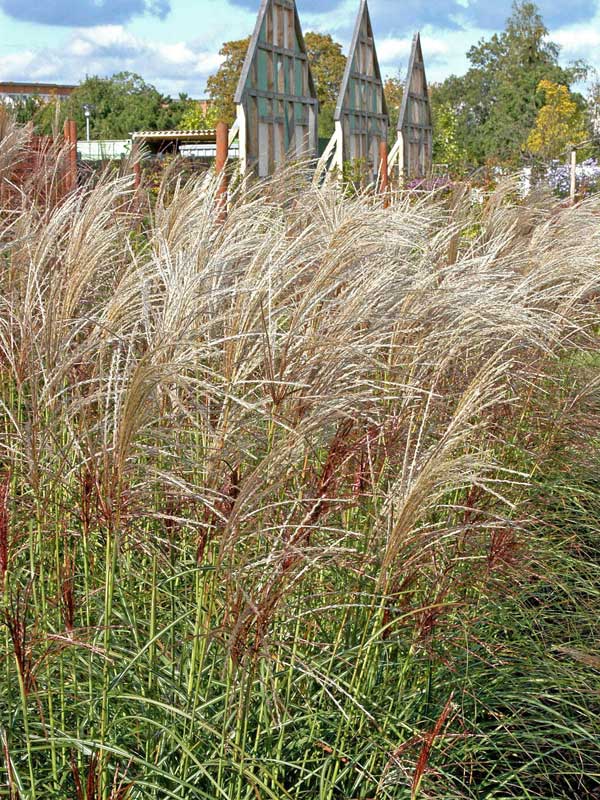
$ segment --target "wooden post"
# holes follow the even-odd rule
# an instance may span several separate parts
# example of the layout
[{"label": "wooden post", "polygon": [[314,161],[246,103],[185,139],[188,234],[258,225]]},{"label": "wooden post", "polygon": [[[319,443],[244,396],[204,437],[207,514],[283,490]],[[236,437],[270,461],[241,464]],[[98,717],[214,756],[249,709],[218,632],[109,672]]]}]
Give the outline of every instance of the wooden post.
[{"label": "wooden post", "polygon": [[[70,151],[67,151],[66,163],[64,167],[64,176],[61,180],[62,187],[58,192],[59,194],[66,195],[72,190],[71,182]],[[63,132],[64,142],[66,147],[70,147],[70,120],[65,118]]]},{"label": "wooden post", "polygon": [[74,189],[78,187],[78,176],[77,145],[78,137],[77,124],[75,120],[70,120],[70,139],[71,143],[70,158],[70,163],[72,184]]},{"label": "wooden post", "polygon": [[216,128],[216,151],[215,170],[217,174],[221,176],[217,190],[217,206],[220,210],[219,220],[223,222],[227,214],[227,198],[228,182],[226,172],[229,148],[229,128],[226,122],[218,122]]},{"label": "wooden post", "polygon": [[135,140],[132,146],[133,171],[134,179],[134,188],[136,191],[140,188],[141,184],[142,173],[140,159],[140,149],[138,144]]},{"label": "wooden post", "polygon": [[139,161],[135,161],[133,169],[134,175],[134,185],[135,191],[139,189],[141,185],[141,165]]},{"label": "wooden post", "polygon": [[572,148],[570,156],[570,199],[572,204],[574,204],[576,199],[576,179],[577,157],[577,151]]},{"label": "wooden post", "polygon": [[78,180],[77,151],[77,126],[75,120],[66,119],[64,123],[64,139],[67,146],[67,162],[65,180],[64,184],[65,190],[65,194],[75,190],[77,186]]},{"label": "wooden post", "polygon": [[380,191],[384,198],[384,208],[389,208],[389,189],[388,166],[388,146],[386,141],[382,140],[380,143],[379,151],[380,159],[379,157]]}]

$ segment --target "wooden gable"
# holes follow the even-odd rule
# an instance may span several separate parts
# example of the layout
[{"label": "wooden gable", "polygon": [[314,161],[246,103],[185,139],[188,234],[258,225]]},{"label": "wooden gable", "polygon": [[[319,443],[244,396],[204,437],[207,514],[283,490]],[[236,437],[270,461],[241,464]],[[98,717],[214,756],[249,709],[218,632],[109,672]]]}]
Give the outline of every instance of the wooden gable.
[{"label": "wooden gable", "polygon": [[387,140],[389,123],[388,111],[384,93],[384,87],[378,60],[369,10],[367,0],[361,0],[342,85],[339,93],[335,116],[338,140],[342,143],[338,148],[337,167],[342,168],[344,162],[362,162],[368,180],[374,181],[378,175],[380,143]]},{"label": "wooden gable", "polygon": [[253,169],[261,177],[269,175],[288,157],[315,157],[318,149],[318,103],[316,91],[308,60],[303,34],[294,0],[262,0],[254,33],[250,43],[235,97],[238,117],[240,144],[240,158],[242,170]]},{"label": "wooden gable", "polygon": [[413,41],[401,109],[398,124],[398,133],[401,147],[400,160],[400,167],[405,178],[422,178],[430,174],[432,166],[433,126],[429,94],[420,37],[417,32]]}]

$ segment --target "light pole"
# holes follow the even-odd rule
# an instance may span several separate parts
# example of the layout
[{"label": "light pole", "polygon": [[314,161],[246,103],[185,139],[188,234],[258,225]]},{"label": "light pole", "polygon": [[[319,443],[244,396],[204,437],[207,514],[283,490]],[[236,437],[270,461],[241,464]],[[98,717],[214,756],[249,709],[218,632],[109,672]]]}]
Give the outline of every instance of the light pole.
[{"label": "light pole", "polygon": [[90,126],[91,114],[94,107],[90,104],[84,104],[83,108],[86,121],[86,138],[87,142],[90,142]]}]

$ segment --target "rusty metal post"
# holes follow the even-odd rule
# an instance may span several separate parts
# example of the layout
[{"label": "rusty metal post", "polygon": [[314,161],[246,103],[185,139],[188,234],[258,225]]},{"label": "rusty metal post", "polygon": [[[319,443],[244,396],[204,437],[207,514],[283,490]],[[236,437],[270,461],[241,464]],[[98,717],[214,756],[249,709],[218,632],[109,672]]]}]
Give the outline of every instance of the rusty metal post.
[{"label": "rusty metal post", "polygon": [[381,141],[379,150],[380,160],[379,168],[380,178],[380,182],[379,189],[384,198],[384,208],[388,208],[390,204],[389,191],[388,162],[388,145],[386,141]]},{"label": "rusty metal post", "polygon": [[220,210],[219,220],[223,222],[226,217],[227,213],[227,200],[228,182],[226,170],[229,148],[229,128],[226,122],[218,122],[216,128],[216,151],[215,170],[217,174],[221,176],[217,190],[217,206]]}]

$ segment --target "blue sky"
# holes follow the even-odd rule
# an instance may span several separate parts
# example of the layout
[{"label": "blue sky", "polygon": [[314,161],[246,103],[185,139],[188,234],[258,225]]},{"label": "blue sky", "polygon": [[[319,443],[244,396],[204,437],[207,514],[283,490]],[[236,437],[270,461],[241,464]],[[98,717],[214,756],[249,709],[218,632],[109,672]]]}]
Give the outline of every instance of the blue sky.
[{"label": "blue sky", "polygon": [[[260,0],[0,0],[0,80],[26,80],[77,83],[88,74],[108,75],[123,69],[137,72],[168,95],[184,91],[197,98],[204,94],[206,77],[218,67],[221,42],[251,33]],[[510,0],[369,0],[383,72],[394,75],[405,70],[413,31],[420,29],[430,80],[439,80],[452,73],[460,74],[467,68],[466,49],[480,39],[501,28],[510,11]],[[561,44],[564,63],[583,57],[600,70],[600,0],[542,0],[538,2],[553,38]],[[359,0],[297,0],[303,29],[329,32],[347,47]]]}]

